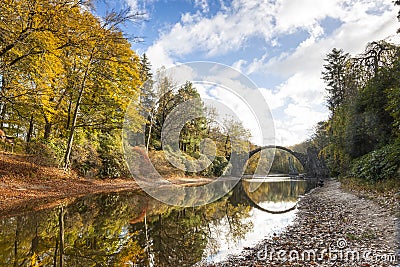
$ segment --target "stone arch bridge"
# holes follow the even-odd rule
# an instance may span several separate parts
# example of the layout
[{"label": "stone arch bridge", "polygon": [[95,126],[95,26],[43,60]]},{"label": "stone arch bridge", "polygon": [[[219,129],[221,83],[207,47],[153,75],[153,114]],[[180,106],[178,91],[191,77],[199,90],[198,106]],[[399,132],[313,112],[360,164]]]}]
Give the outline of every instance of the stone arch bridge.
[{"label": "stone arch bridge", "polygon": [[257,153],[265,149],[279,149],[287,152],[294,156],[302,165],[306,173],[306,177],[317,177],[321,178],[323,177],[327,177],[329,173],[323,158],[318,157],[318,150],[315,148],[308,148],[306,154],[294,151],[288,148],[282,146],[268,145],[266,146],[259,147],[247,153],[240,153],[232,152],[231,159],[232,168],[231,175],[235,177],[242,177],[244,169],[247,164],[248,160]]}]

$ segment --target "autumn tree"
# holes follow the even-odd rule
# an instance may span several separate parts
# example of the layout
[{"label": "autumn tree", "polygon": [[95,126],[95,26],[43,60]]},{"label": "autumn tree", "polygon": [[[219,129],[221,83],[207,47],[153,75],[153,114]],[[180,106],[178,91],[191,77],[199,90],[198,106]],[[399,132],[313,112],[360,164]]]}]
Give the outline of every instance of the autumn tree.
[{"label": "autumn tree", "polygon": [[[91,128],[89,127],[100,128],[106,130],[121,128],[126,108],[130,101],[138,97],[141,83],[139,75],[139,59],[135,53],[131,50],[129,42],[125,39],[117,26],[129,17],[120,17],[119,15],[111,14],[102,23],[93,16],[83,16],[81,24],[85,25],[81,32],[76,35],[77,41],[80,45],[72,48],[67,51],[69,62],[68,66],[70,74],[72,88],[71,97],[73,109],[69,128],[67,147],[64,160],[64,167],[68,167],[70,154],[72,147],[73,138],[76,128],[80,127]],[[138,119],[137,128],[140,125],[139,114],[135,114]]]},{"label": "autumn tree", "polygon": [[[120,140],[117,130],[121,128],[127,104],[132,100],[138,105],[139,89],[143,81],[143,71],[140,67],[139,58],[132,50],[129,41],[123,34],[119,26],[133,19],[138,19],[139,15],[128,10],[109,13],[101,19],[93,15],[90,1],[68,0],[57,0],[53,1],[43,0],[31,1],[24,0],[20,1],[1,1],[0,6],[0,76],[1,80],[0,101],[0,127],[6,127],[9,134],[24,137],[29,142],[34,138],[44,141],[44,146],[50,145],[64,155],[64,167],[68,167],[75,133],[89,133],[93,140],[105,133],[113,135],[111,139]],[[137,129],[142,120],[137,111],[133,116],[135,123],[131,126]],[[109,151],[104,148],[96,148],[96,141],[90,150]],[[145,69],[149,67],[148,60],[144,59]],[[38,148],[30,151],[42,151]]]},{"label": "autumn tree", "polygon": [[[64,77],[61,73],[59,57],[62,49],[70,44],[61,41],[59,37],[65,29],[65,22],[73,11],[80,10],[83,5],[88,7],[89,1],[65,0],[59,0],[53,1],[40,0],[36,1],[1,1],[0,6],[0,52],[0,65],[1,87],[0,93],[1,115],[2,127],[6,121],[8,128],[16,124],[19,128],[28,119],[31,129],[34,119],[38,116],[48,118],[49,114],[45,115],[49,110],[51,114],[53,106],[51,92],[47,97],[47,93],[59,86],[55,86],[58,79]],[[53,113],[54,117],[58,115]],[[30,136],[28,133],[28,141]]]}]

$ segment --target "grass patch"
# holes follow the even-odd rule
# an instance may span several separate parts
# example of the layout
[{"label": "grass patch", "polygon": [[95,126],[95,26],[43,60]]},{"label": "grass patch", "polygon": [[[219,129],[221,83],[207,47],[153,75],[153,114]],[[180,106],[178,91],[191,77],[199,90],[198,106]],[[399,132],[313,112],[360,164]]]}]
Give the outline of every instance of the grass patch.
[{"label": "grass patch", "polygon": [[375,233],[372,230],[368,229],[369,230],[364,231],[362,235],[362,238],[365,239],[375,239],[376,237]]},{"label": "grass patch", "polygon": [[347,239],[355,241],[353,240],[359,240],[359,237],[355,236],[357,235],[347,233],[346,236]]},{"label": "grass patch", "polygon": [[382,180],[378,181],[367,181],[359,178],[347,177],[345,178],[341,178],[340,181],[343,188],[348,190],[361,192],[363,191],[365,192],[383,196],[394,195],[400,191],[400,179],[395,178]]}]

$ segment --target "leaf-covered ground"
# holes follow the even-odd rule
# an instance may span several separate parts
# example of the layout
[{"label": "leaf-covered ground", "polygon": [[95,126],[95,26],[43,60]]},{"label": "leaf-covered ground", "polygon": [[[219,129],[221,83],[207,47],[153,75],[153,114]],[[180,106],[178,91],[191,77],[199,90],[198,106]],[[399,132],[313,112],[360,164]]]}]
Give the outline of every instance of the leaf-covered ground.
[{"label": "leaf-covered ground", "polygon": [[68,173],[58,168],[41,166],[32,161],[29,156],[21,155],[0,154],[0,216],[10,216],[22,212],[35,210],[54,206],[64,202],[68,202],[80,196],[95,193],[128,190],[136,190],[138,187],[134,180],[122,179],[104,179],[106,180],[80,178],[73,172]]},{"label": "leaf-covered ground", "polygon": [[[35,163],[35,159],[27,155],[21,155],[2,153],[0,156],[0,217],[17,215],[19,213],[32,211],[56,206],[62,203],[66,204],[83,195],[109,192],[128,191],[140,190],[134,179],[92,179],[79,177],[74,171],[66,172],[59,168],[43,166]],[[211,182],[213,178],[207,178],[194,176],[186,177],[171,177],[167,179],[173,183],[185,186],[192,186]]]}]

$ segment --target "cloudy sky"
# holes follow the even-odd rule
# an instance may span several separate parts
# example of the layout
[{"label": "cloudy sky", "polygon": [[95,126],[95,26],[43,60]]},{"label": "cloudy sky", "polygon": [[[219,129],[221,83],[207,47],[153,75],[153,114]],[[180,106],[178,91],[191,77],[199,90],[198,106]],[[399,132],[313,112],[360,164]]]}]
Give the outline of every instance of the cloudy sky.
[{"label": "cloudy sky", "polygon": [[214,0],[108,0],[103,3],[99,10],[106,8],[119,8],[128,5],[133,9],[145,13],[147,18],[145,22],[127,25],[125,30],[130,34],[143,37],[145,42],[132,45],[139,54],[146,53],[150,59],[154,69],[164,66],[169,67],[176,64],[194,61],[212,61],[232,66],[246,75],[256,84],[269,106],[274,118],[276,133],[276,144],[287,145],[298,143],[310,137],[314,123],[328,118],[328,112],[324,102],[325,98],[324,85],[321,79],[321,73],[324,63],[323,59],[334,47],[341,48],[354,55],[362,52],[368,42],[387,38],[394,35],[399,25],[396,18],[397,10],[390,0]]}]

